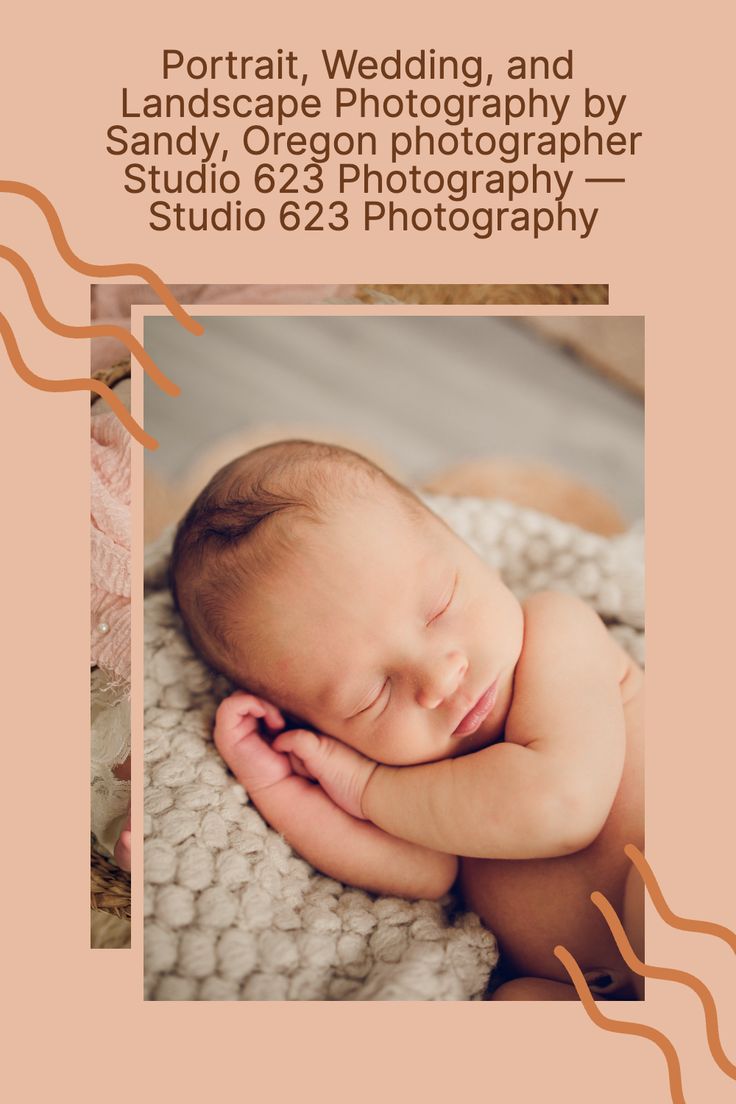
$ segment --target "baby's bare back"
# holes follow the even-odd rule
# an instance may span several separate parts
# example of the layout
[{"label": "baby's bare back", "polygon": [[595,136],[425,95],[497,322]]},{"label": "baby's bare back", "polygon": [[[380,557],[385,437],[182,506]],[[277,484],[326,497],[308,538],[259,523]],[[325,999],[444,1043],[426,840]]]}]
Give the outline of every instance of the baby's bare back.
[{"label": "baby's bare back", "polygon": [[[623,850],[627,842],[643,848],[644,769],[643,720],[644,679],[641,669],[621,651],[621,691],[626,727],[626,756],[620,785],[603,829],[589,846],[572,854],[546,859],[503,860],[474,858],[461,860],[460,885],[466,902],[497,937],[506,961],[513,974],[569,981],[567,973],[552,952],[557,943],[563,945],[573,954],[584,972],[602,968],[621,974],[624,966],[607,925],[589,897],[595,889],[603,893],[622,917],[624,890],[631,865]],[[635,887],[641,904],[640,886]]]}]

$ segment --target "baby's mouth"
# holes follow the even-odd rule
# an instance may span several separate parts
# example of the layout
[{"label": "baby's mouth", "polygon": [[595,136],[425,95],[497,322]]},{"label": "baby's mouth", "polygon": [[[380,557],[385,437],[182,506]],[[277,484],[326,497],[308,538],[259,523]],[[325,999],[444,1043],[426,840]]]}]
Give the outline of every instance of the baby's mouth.
[{"label": "baby's mouth", "polygon": [[455,737],[463,737],[471,734],[476,731],[491,712],[496,702],[498,677],[481,696],[472,708],[462,719],[452,734]]}]

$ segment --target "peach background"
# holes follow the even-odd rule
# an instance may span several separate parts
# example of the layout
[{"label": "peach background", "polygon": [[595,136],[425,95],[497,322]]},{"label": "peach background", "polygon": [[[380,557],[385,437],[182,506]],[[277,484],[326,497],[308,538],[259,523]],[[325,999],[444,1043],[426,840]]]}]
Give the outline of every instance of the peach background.
[{"label": "peach background", "polygon": [[[502,13],[479,1],[451,9],[373,0],[354,29],[344,2],[260,6],[256,21],[240,3],[212,0],[196,17],[178,4],[129,2],[111,26],[99,5],[72,0],[59,8],[32,2],[16,7],[0,41],[3,175],[39,186],[57,204],[74,250],[92,261],[147,261],[170,282],[611,282],[611,313],[644,313],[647,317],[649,665],[647,854],[674,909],[736,925],[732,880],[733,798],[733,677],[734,545],[731,517],[733,450],[730,322],[733,280],[727,231],[732,191],[726,171],[729,41],[723,3],[704,0],[690,22],[670,19],[670,5],[623,1],[604,12],[585,3],[530,3]],[[1,830],[4,889],[5,1002],[10,1024],[5,1072],[18,1100],[44,1100],[55,1084],[69,1084],[77,1100],[175,1097],[184,1102],[231,1089],[251,1094],[270,1087],[278,1099],[316,1089],[324,1099],[395,1097],[410,1090],[432,1100],[478,1092],[510,1100],[669,1100],[663,1057],[649,1042],[599,1032],[578,1005],[144,1005],[141,1000],[142,944],[138,929],[131,953],[88,950],[88,395],[43,395],[18,381],[2,351],[3,598],[6,754]],[[322,236],[317,246],[296,237],[157,234],[144,228],[141,205],[121,193],[118,162],[104,154],[104,131],[117,112],[121,84],[154,90],[162,47],[194,53],[267,52],[281,46],[306,53],[309,44],[380,50],[427,45],[500,59],[513,53],[576,50],[576,81],[630,94],[627,126],[646,131],[641,154],[627,169],[629,182],[586,243],[570,237],[536,243],[505,235],[484,243],[462,235]],[[616,1015],[644,1018],[670,1035],[682,1055],[686,1098],[717,1103],[733,1098],[733,1085],[710,1061],[698,1001],[681,988],[650,982],[646,1005],[612,1007]],[[69,272],[56,254],[40,212],[18,197],[0,196],[0,239],[29,258],[51,311],[70,323],[88,321],[88,279]],[[736,1055],[736,1007],[733,954],[715,941],[673,933],[651,915],[648,927],[648,958],[698,972],[717,996],[725,1049]],[[89,367],[88,343],[65,341],[40,330],[15,271],[0,267],[0,300],[31,368],[51,376],[83,375]]]}]

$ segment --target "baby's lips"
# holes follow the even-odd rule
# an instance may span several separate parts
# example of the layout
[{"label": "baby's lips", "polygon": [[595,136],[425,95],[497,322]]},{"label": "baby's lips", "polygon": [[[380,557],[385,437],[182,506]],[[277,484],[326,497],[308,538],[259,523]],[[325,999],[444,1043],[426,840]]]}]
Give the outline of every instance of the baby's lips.
[{"label": "baby's lips", "polygon": [[498,683],[497,677],[475,704],[462,719],[454,731],[452,736],[459,737],[471,734],[479,727],[482,722],[491,712],[495,705]]}]

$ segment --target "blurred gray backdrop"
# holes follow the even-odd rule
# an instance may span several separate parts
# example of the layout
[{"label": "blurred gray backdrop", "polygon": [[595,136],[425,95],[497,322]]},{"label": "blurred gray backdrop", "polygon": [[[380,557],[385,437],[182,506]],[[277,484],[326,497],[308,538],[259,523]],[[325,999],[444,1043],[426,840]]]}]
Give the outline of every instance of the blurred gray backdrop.
[{"label": "blurred gray backdrop", "polygon": [[[643,515],[643,400],[582,364],[576,357],[508,317],[368,316],[217,317],[201,312],[205,334],[195,339],[169,317],[148,317],[145,322],[145,346],[161,369],[182,387],[181,397],[169,399],[146,379],[145,426],[160,442],[160,448],[145,457],[150,472],[167,482],[180,479],[198,456],[223,436],[268,425],[307,424],[323,433],[353,434],[395,461],[397,470],[410,482],[419,482],[452,463],[480,457],[508,457],[546,461],[603,491],[630,522]],[[613,325],[626,323],[629,342],[632,319],[607,318],[608,340]],[[642,350],[643,357],[643,320],[639,318]]]}]

